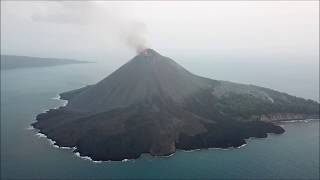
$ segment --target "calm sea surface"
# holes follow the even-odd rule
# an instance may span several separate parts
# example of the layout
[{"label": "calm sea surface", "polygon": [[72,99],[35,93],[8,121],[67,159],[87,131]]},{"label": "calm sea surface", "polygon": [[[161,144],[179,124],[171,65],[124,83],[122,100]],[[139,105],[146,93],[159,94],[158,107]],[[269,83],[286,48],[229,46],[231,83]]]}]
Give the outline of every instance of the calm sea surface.
[{"label": "calm sea surface", "polygon": [[61,101],[53,99],[58,93],[94,83],[111,72],[116,68],[98,64],[80,64],[41,68],[35,68],[1,71],[1,171],[2,179],[12,178],[30,179],[39,178],[50,179],[109,178],[236,178],[250,178],[315,179],[319,179],[319,121],[292,123],[282,123],[286,131],[284,135],[270,135],[265,139],[249,139],[247,145],[241,148],[225,150],[217,149],[202,150],[190,152],[180,151],[169,157],[159,158],[143,155],[140,159],[123,162],[108,162],[96,163],[76,157],[70,150],[54,148],[46,139],[35,136],[36,130],[28,130],[29,125],[33,122],[36,115],[47,109],[56,107],[62,104]]}]

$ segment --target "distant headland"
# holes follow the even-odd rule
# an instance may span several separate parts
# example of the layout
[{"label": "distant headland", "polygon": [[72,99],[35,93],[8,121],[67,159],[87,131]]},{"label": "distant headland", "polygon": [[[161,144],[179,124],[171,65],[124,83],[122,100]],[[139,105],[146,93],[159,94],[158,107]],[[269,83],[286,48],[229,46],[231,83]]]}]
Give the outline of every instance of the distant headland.
[{"label": "distant headland", "polygon": [[85,63],[89,63],[90,62],[70,59],[49,58],[32,57],[28,56],[27,56],[7,55],[1,55],[1,60],[0,58],[1,64],[1,70],[5,70],[21,68],[27,68],[42,67],[53,66],[71,64]]}]

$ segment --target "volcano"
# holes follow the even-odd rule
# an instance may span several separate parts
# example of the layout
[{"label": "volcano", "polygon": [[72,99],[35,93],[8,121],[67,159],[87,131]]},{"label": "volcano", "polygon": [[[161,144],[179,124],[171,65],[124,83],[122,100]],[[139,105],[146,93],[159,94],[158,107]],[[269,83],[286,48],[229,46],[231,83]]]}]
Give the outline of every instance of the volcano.
[{"label": "volcano", "polygon": [[221,148],[238,147],[246,143],[245,139],[251,137],[266,138],[268,133],[284,134],[284,129],[274,122],[285,120],[313,118],[318,117],[319,111],[319,103],[258,86],[241,84],[224,81],[218,81],[198,76],[191,73],[171,59],[163,56],[151,49],[146,49],[110,75],[96,84],[60,94],[61,98],[69,101],[66,106],[53,109],[38,115],[33,126],[49,138],[55,141],[55,145],[67,147],[76,147],[76,151],[82,156],[88,156],[94,160],[118,160],[138,158],[142,153],[149,153],[156,156],[163,156],[172,154],[178,149],[189,150],[203,148],[217,147]]}]

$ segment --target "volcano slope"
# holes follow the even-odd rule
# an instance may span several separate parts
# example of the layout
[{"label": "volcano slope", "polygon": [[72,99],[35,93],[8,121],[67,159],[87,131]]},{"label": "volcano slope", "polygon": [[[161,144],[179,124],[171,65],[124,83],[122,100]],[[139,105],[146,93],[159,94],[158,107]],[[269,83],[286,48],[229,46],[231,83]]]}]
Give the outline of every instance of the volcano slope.
[{"label": "volcano slope", "polygon": [[319,106],[317,102],[296,97],[269,89],[251,85],[240,84],[224,81],[219,81],[197,76],[191,73],[169,58],[163,56],[151,49],[146,49],[110,75],[96,84],[87,86],[79,89],[60,94],[62,99],[68,100],[68,104],[64,107],[50,110],[37,116],[37,121],[32,125],[50,138],[55,141],[57,146],[73,147],[83,156],[88,156],[95,160],[118,160],[138,158],[142,153],[149,153],[156,156],[170,155],[178,149],[188,150],[202,148],[217,147],[221,148],[236,147],[243,145],[246,138],[253,137],[263,138],[267,137],[267,133],[274,133],[279,134],[284,133],[284,129],[273,123],[274,121],[317,117],[319,113]]}]

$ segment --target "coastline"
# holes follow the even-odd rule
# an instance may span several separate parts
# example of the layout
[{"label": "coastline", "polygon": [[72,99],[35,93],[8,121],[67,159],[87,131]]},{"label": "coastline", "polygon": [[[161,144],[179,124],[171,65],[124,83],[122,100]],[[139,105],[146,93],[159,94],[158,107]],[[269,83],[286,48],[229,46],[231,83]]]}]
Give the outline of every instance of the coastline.
[{"label": "coastline", "polygon": [[[60,106],[55,107],[54,109],[58,109],[57,108],[66,106],[68,104],[68,100],[62,99],[61,98],[60,94],[55,95],[57,96],[51,98],[52,100],[56,100],[61,101],[64,103]],[[45,112],[49,110],[51,109],[46,110]]]},{"label": "coastline", "polygon": [[[35,131],[35,134],[33,134],[39,138],[44,138],[48,141],[51,146],[58,149],[71,150],[72,153],[76,156],[82,158],[80,159],[91,160],[93,162],[102,162],[100,161],[95,161],[90,158],[91,157],[84,156],[80,156],[80,153],[76,152],[77,148],[78,147],[66,147],[57,145],[55,141],[47,137],[45,134],[41,133],[40,134],[40,130],[35,128],[31,125],[25,129]],[[49,99],[55,100],[62,101],[62,104],[52,109],[58,109],[58,108],[66,106],[68,104],[68,100],[61,99],[61,98],[60,94],[58,94],[54,97],[53,97]],[[47,112],[51,109],[47,109],[42,112],[43,113]],[[32,122],[36,122],[36,119],[35,121]]]},{"label": "coastline", "polygon": [[[49,144],[55,148],[69,150],[73,153],[73,155],[84,160],[87,160],[94,163],[111,162],[111,160],[105,161],[96,161],[91,158],[92,157],[86,156],[81,156],[80,152],[77,151],[77,147],[65,147],[57,145],[55,141],[47,137],[45,134],[41,133],[39,129],[37,129],[30,125],[30,126],[25,129],[30,130],[35,130],[36,132],[35,136],[39,138],[45,138],[48,140]],[[172,156],[177,152],[181,151],[186,152],[191,152],[203,150],[230,150],[239,149],[244,147],[249,143],[246,141],[245,143],[239,146],[235,147],[222,148],[216,147],[209,148],[195,149],[190,150],[178,149],[173,153],[165,156],[153,156],[151,157],[160,158],[167,158]],[[311,121],[319,121],[319,119],[305,119],[301,120],[288,120],[274,121],[273,123],[279,124],[284,123],[300,123],[302,122],[307,123]],[[66,106],[68,104],[68,100],[61,99],[60,93],[50,99],[55,100],[62,101],[62,105],[60,105],[52,109],[58,109],[58,108]],[[126,158],[121,160],[121,162],[127,162],[136,159],[126,159]],[[51,109],[48,109],[43,111],[44,113]],[[249,140],[255,137],[251,137],[247,139],[246,140]]]},{"label": "coastline", "polygon": [[306,123],[314,121],[320,121],[320,119],[302,119],[298,120],[294,119],[296,120],[286,120],[274,121],[274,123],[295,123],[299,122],[299,123],[303,122]]}]

